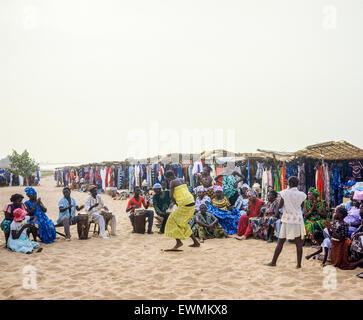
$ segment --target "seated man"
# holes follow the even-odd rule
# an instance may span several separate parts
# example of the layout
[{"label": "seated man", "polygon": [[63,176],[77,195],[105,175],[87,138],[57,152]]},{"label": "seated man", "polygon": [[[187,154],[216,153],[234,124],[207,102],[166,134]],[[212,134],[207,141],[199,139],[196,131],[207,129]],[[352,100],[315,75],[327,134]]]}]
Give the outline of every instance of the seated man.
[{"label": "seated man", "polygon": [[227,238],[229,237],[226,233],[222,227],[218,222],[218,220],[215,216],[208,212],[207,213],[207,208],[205,204],[201,204],[200,206],[200,210],[196,215],[196,222],[198,226],[198,235],[200,239],[200,242],[204,242],[205,239],[216,238],[226,237]]},{"label": "seated man", "polygon": [[71,191],[69,187],[65,187],[64,189],[63,187],[63,193],[64,197],[60,200],[58,204],[59,210],[59,215],[56,226],[54,227],[64,226],[64,231],[66,236],[66,240],[69,241],[71,237],[70,230],[70,225],[76,224],[75,213],[76,209],[78,211],[83,210],[84,206],[79,207],[76,205],[76,201],[75,199],[70,197],[71,193]]},{"label": "seated man", "polygon": [[[97,193],[97,187],[93,185],[88,188],[91,194],[86,200],[85,204],[85,208],[87,212],[91,213],[91,218],[95,223],[99,224],[100,230],[100,237],[104,239],[108,239],[105,233],[105,223],[104,218],[101,213],[101,210],[104,209],[107,211],[109,211],[105,205],[101,197]],[[112,214],[111,225],[111,235],[118,236],[116,232],[116,218],[114,214]]]},{"label": "seated man", "polygon": [[152,199],[154,208],[157,215],[162,218],[162,222],[159,233],[162,234],[164,233],[166,223],[170,213],[167,212],[171,203],[169,190],[162,190],[162,188],[161,184],[157,183],[153,186],[154,195]]},{"label": "seated man", "polygon": [[[143,205],[145,209],[147,209],[150,203],[146,203],[144,198],[140,195],[140,189],[139,187],[135,187],[134,194],[134,196],[129,200],[126,208],[126,212],[130,212],[131,210],[131,214],[129,216],[133,229],[132,233],[136,232],[135,228],[134,219],[134,213],[135,209],[140,209],[142,204]],[[154,214],[153,210],[145,210],[146,215],[148,218],[148,234],[153,234],[152,229]]]}]

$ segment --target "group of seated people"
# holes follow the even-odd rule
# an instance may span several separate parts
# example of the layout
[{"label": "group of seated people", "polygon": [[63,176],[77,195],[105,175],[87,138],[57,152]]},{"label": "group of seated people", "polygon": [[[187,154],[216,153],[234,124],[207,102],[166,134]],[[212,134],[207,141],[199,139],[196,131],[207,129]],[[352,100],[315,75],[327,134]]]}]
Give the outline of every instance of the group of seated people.
[{"label": "group of seated people", "polygon": [[[202,173],[196,175],[199,186],[191,190],[195,198],[195,210],[194,215],[189,222],[194,237],[203,242],[208,239],[228,237],[233,234],[237,234],[236,240],[245,240],[251,237],[272,242],[279,237],[283,207],[278,193],[270,187],[267,196],[267,202],[260,199],[258,192],[246,184],[238,189],[238,184],[243,182],[243,176],[237,172],[228,175],[211,178],[209,167],[204,167]],[[14,251],[29,253],[36,249],[41,250],[37,238],[44,243],[53,243],[56,237],[56,227],[64,226],[65,240],[71,240],[70,226],[76,223],[76,211],[80,211],[84,208],[92,220],[100,226],[100,238],[107,238],[105,222],[102,211],[109,211],[98,192],[96,186],[89,186],[90,195],[82,206],[78,206],[75,199],[71,197],[71,190],[67,186],[63,190],[63,196],[58,203],[59,211],[59,217],[55,224],[46,215],[47,209],[32,187],[25,188],[25,193],[30,199],[23,203],[23,195],[15,194],[10,198],[11,203],[4,207],[5,218],[1,224],[1,228],[4,232],[7,247]],[[341,256],[345,257],[338,265],[342,268],[349,268],[349,262],[363,260],[363,191],[356,191],[352,192],[350,201],[337,207],[333,217],[330,217],[326,202],[319,199],[319,191],[311,187],[302,204],[301,211],[306,233],[305,240],[319,246],[319,250],[306,258],[318,257],[324,265],[330,259],[331,239],[339,239],[347,244],[347,249],[342,248]],[[155,218],[160,228],[159,234],[164,234],[167,220],[175,205],[171,200],[170,194],[166,184],[156,183],[152,189],[154,194],[152,198],[146,200],[142,195],[142,190],[136,187],[132,198],[128,201],[126,209],[132,226],[132,232],[136,232],[135,225],[135,213],[137,209],[143,209],[144,216],[148,218],[147,234],[152,234],[153,223]],[[117,236],[116,229],[116,217],[112,213],[111,226],[111,235]],[[33,235],[33,242],[28,238]],[[148,209],[152,205],[154,210]]]},{"label": "group of seated people", "polygon": [[[29,199],[23,203],[24,196],[20,194],[13,194],[10,199],[10,203],[5,206],[3,210],[5,217],[1,223],[1,227],[5,236],[5,246],[13,251],[30,254],[37,248],[36,252],[42,252],[38,239],[42,242],[48,244],[53,243],[56,238],[56,233],[63,235],[67,241],[71,240],[70,226],[76,223],[76,211],[81,211],[84,207],[89,216],[91,221],[99,225],[100,232],[99,237],[107,240],[105,221],[102,215],[103,211],[109,211],[102,199],[97,193],[96,185],[89,188],[90,193],[89,197],[85,200],[85,205],[78,206],[75,199],[71,197],[71,191],[69,187],[63,188],[63,196],[58,203],[59,211],[59,216],[55,224],[46,214],[47,209],[34,188],[28,187],[24,190]],[[111,224],[111,235],[118,236],[116,232],[116,217],[112,213]],[[56,227],[64,227],[64,235],[56,231]],[[31,233],[33,237],[33,242],[29,237]]]},{"label": "group of seated people", "polygon": [[[214,184],[220,177],[213,180],[207,166],[202,173],[197,175],[197,181],[200,185],[192,191],[195,197],[195,213],[189,223],[195,237],[203,243],[206,239],[228,237],[232,234],[237,234],[236,240],[244,240],[251,237],[272,242],[279,237],[283,209],[280,205],[280,195],[270,187],[265,201],[261,200],[257,191],[244,184],[240,188],[236,187],[243,179],[239,173],[234,172],[230,175],[223,176],[222,186]],[[315,256],[322,260],[323,265],[330,260],[330,253],[331,247],[330,242],[333,235],[332,226],[338,220],[334,218],[342,214],[343,218],[342,223],[348,230],[346,235],[342,235],[348,243],[347,260],[352,261],[360,261],[363,257],[363,247],[362,243],[363,229],[363,198],[356,192],[356,199],[351,193],[351,200],[344,205],[337,207],[334,217],[330,217],[330,211],[326,202],[319,199],[319,191],[311,187],[301,207],[301,214],[303,218],[306,235],[304,241],[320,247],[317,252],[305,257],[309,259]],[[174,204],[170,201],[169,191],[158,183],[153,186],[154,195],[151,201],[146,202],[139,194],[140,190],[136,187],[135,194],[136,198],[130,199],[127,208],[127,212],[140,208],[143,203],[145,210],[152,203],[156,214],[156,218],[160,223],[160,234],[164,233],[165,225]],[[151,231],[154,215],[153,210],[146,210],[149,221],[148,230]],[[131,212],[130,218],[133,226],[133,216]],[[319,255],[324,250],[325,255]],[[344,265],[338,265],[345,269]]]}]

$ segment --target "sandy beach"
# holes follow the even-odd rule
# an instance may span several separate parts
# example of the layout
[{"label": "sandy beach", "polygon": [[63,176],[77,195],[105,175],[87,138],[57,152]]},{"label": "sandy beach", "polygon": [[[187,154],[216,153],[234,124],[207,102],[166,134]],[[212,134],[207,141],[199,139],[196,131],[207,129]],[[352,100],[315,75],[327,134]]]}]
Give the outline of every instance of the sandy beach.
[{"label": "sandy beach", "polygon": [[[155,225],[153,235],[132,234],[130,222],[125,211],[127,201],[113,200],[107,195],[103,195],[104,202],[117,217],[117,231],[121,236],[108,239],[92,237],[88,240],[78,240],[76,226],[71,227],[72,241],[67,242],[60,235],[54,244],[46,245],[42,243],[43,251],[29,255],[11,252],[4,248],[4,236],[2,231],[0,238],[0,267],[2,271],[0,275],[0,299],[211,299],[247,299],[363,299],[362,279],[354,276],[363,269],[348,271],[336,270],[337,280],[336,289],[324,289],[323,284],[326,275],[318,261],[303,259],[303,268],[296,270],[296,250],[294,244],[287,243],[280,257],[276,269],[264,266],[272,257],[276,243],[268,243],[258,240],[237,241],[233,238],[208,240],[198,248],[190,248],[191,239],[184,240],[183,252],[163,252],[162,250],[173,246],[175,241],[158,234]],[[58,216],[57,204],[62,195],[62,188],[57,188],[52,176],[41,179],[41,186],[35,188],[48,210],[48,216],[55,222]],[[37,290],[23,289],[23,268],[28,265],[35,267],[37,274]],[[0,189],[0,203],[2,207],[7,204],[12,193],[23,193],[23,187],[7,187]],[[83,203],[88,194],[75,191],[71,193],[79,205]],[[304,255],[311,253],[316,249],[304,248]],[[57,230],[63,233],[63,227]]]}]

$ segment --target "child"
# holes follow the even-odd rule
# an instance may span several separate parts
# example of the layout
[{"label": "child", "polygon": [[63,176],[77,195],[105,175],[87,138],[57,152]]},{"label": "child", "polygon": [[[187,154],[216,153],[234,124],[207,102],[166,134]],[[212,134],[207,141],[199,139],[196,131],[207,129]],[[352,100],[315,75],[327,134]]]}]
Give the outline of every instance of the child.
[{"label": "child", "polygon": [[346,207],[342,205],[335,208],[335,213],[333,217],[333,221],[329,231],[331,235],[331,264],[334,266],[344,270],[351,270],[361,263],[361,261],[356,262],[352,263],[348,262],[348,246],[347,242],[349,230],[349,225],[343,220],[347,216],[347,212]]},{"label": "child", "polygon": [[[326,262],[330,260],[331,252],[331,241],[329,237],[324,238],[324,234],[320,231],[317,231],[313,233],[313,240],[320,246],[319,250],[305,257],[308,260],[313,257],[319,260],[322,260],[322,266],[325,266]],[[324,249],[324,256],[320,255],[320,254]]]},{"label": "child", "polygon": [[28,222],[32,219],[27,215],[27,213],[24,209],[19,208],[13,211],[14,218],[10,226],[10,234],[7,246],[12,250],[16,252],[21,252],[27,254],[31,254],[34,249],[39,248],[38,250],[37,252],[41,252],[42,249],[38,243],[29,239],[26,230],[28,228],[34,229],[36,227]]}]

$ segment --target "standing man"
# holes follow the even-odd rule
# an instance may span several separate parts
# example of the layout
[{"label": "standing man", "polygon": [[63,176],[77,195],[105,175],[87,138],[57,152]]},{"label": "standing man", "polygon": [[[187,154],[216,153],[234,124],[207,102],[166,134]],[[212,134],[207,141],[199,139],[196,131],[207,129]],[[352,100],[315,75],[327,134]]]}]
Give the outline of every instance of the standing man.
[{"label": "standing man", "polygon": [[54,227],[64,226],[64,230],[66,237],[66,241],[71,241],[70,226],[76,223],[75,214],[76,210],[78,211],[82,210],[85,206],[78,207],[75,199],[70,197],[71,193],[71,191],[69,187],[65,187],[64,189],[63,187],[63,193],[64,197],[60,200],[58,204],[59,210],[59,215],[56,226]]},{"label": "standing man", "polygon": [[276,206],[275,214],[278,215],[279,209],[283,207],[283,214],[281,218],[281,227],[277,244],[273,258],[271,262],[266,266],[275,266],[278,258],[281,252],[286,239],[293,240],[294,238],[297,251],[297,268],[301,268],[301,264],[303,249],[303,238],[306,234],[302,212],[304,202],[307,196],[304,192],[299,191],[297,188],[299,181],[296,176],[291,176],[288,181],[289,188],[280,192],[281,198],[278,206]]},{"label": "standing man", "polygon": [[[134,192],[134,196],[129,200],[126,208],[126,212],[132,212],[129,216],[133,229],[132,233],[136,233],[134,222],[134,213],[135,209],[140,209],[142,204],[145,209],[149,208],[149,203],[146,203],[144,198],[140,195],[140,189],[139,187],[135,187]],[[153,234],[152,229],[154,214],[153,210],[145,210],[145,213],[148,218],[148,229],[147,233],[149,234]]]},{"label": "standing man", "polygon": [[[97,188],[94,184],[88,188],[91,194],[86,200],[85,204],[85,208],[87,212],[91,213],[92,220],[99,224],[100,230],[100,237],[104,239],[110,238],[105,234],[105,223],[104,218],[101,213],[101,210],[104,209],[109,212],[109,209],[105,205],[101,197],[97,193]],[[114,214],[112,214],[111,225],[111,236],[119,236],[116,232],[116,218]]]}]

